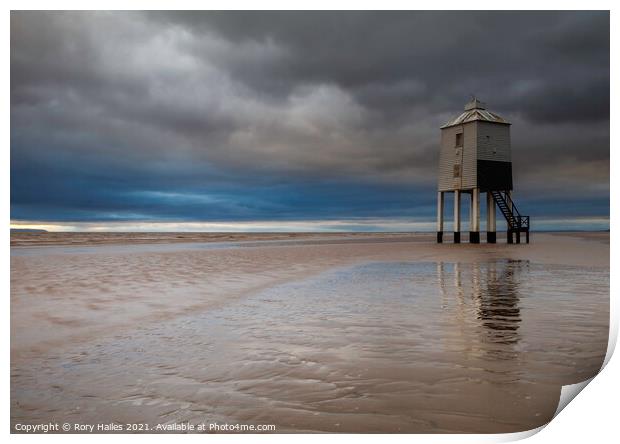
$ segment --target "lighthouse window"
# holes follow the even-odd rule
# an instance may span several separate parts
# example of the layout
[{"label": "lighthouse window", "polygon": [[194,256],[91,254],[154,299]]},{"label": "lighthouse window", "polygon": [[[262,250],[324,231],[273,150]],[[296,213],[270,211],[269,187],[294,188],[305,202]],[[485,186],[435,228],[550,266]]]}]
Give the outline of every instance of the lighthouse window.
[{"label": "lighthouse window", "polygon": [[458,147],[462,147],[463,145],[463,133],[457,133],[456,136],[456,141],[455,146]]},{"label": "lighthouse window", "polygon": [[460,177],[461,173],[461,167],[459,164],[455,164],[453,167],[453,177],[456,178]]}]

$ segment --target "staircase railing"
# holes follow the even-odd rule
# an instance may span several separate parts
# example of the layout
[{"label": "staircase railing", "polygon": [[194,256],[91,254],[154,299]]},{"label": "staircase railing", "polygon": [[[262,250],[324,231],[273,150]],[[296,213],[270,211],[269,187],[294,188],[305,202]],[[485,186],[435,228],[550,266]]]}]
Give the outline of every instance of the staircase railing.
[{"label": "staircase railing", "polygon": [[521,215],[508,192],[492,191],[493,197],[497,205],[507,221],[509,229],[516,230],[529,230],[530,224],[530,217]]}]

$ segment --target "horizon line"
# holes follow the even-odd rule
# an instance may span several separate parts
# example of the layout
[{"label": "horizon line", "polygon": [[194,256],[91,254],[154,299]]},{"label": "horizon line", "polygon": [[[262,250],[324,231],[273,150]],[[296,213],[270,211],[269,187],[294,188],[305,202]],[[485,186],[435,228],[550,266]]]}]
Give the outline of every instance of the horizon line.
[{"label": "horizon line", "polygon": [[[413,232],[436,232],[436,221],[428,219],[419,220],[407,218],[351,218],[349,219],[285,220],[219,221],[72,221],[52,221],[10,220],[10,229],[23,230],[44,230],[50,232],[164,232],[245,233],[260,232],[264,233],[299,232],[315,233],[338,232],[382,232],[386,233]],[[606,216],[580,216],[560,218],[556,217],[533,217],[533,228],[537,231],[610,231],[610,217]],[[444,232],[452,232],[453,222],[446,220],[444,224]],[[486,221],[482,221],[480,231],[486,231]],[[504,221],[499,224],[497,231],[502,232]],[[467,231],[468,223],[465,223],[462,231]]]}]

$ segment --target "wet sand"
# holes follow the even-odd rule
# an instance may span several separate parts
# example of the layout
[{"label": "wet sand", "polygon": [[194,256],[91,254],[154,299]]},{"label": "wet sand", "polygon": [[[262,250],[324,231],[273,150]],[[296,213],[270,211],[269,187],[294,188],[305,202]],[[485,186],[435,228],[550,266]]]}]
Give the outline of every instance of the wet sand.
[{"label": "wet sand", "polygon": [[[294,241],[309,240],[313,242],[319,241],[344,240],[357,240],[368,239],[376,241],[378,234],[361,232],[293,233],[232,233],[228,232],[218,233],[186,232],[135,232],[131,233],[115,232],[42,232],[38,233],[26,232],[11,232],[11,246],[76,245],[99,245],[118,244],[123,245],[134,244],[187,243],[259,241],[294,240]],[[412,235],[407,233],[381,233],[380,237],[383,241],[411,239]]]},{"label": "wet sand", "polygon": [[530,245],[435,245],[432,235],[285,235],[267,240],[250,235],[224,241],[221,237],[179,242],[115,242],[57,237],[53,244],[11,247],[11,424],[59,421],[88,423],[135,422],[152,424],[217,422],[276,425],[276,431],[405,432],[505,432],[531,429],[548,421],[557,407],[561,385],[579,382],[597,374],[606,352],[609,309],[609,233],[544,234],[534,234]]}]

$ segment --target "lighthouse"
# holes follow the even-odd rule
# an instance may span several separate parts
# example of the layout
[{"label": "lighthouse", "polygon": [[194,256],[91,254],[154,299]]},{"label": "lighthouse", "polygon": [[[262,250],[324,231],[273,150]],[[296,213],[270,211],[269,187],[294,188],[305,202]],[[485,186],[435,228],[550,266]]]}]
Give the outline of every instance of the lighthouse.
[{"label": "lighthouse", "polygon": [[511,124],[506,120],[495,113],[488,111],[485,105],[474,97],[465,107],[461,114],[441,127],[441,143],[439,161],[437,221],[437,243],[443,242],[444,209],[445,193],[454,193],[454,243],[461,243],[461,203],[462,195],[468,196],[470,200],[469,229],[469,243],[480,243],[480,193],[486,194],[486,214],[487,222],[486,243],[496,243],[496,214],[498,209],[507,221],[507,243],[521,242],[521,233],[525,233],[525,241],[529,244],[529,217],[520,214],[512,199],[513,184],[510,135]]}]

